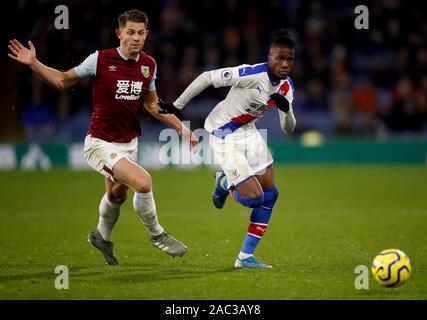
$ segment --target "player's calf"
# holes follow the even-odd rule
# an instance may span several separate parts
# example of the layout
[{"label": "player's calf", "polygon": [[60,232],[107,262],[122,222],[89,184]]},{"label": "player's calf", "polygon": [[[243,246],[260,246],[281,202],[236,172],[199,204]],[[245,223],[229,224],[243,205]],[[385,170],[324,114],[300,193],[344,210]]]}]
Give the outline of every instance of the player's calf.
[{"label": "player's calf", "polygon": [[150,234],[150,240],[152,244],[163,252],[172,256],[183,256],[188,250],[184,244],[165,231],[159,223],[154,198],[152,192],[146,193],[136,193],[134,194],[133,205],[135,210],[139,216]]},{"label": "player's calf", "polygon": [[135,192],[133,200],[133,206],[135,211],[139,216],[141,220],[144,224],[151,236],[157,236],[164,232],[163,227],[159,224],[158,219],[155,201],[154,200],[153,194],[151,191],[147,193],[141,193]]},{"label": "player's calf", "polygon": [[[238,258],[240,262],[245,260],[253,256],[255,249],[262,238],[265,232],[268,227],[269,221],[271,217],[272,211],[279,194],[277,188],[273,186],[273,188],[264,190],[264,199],[261,205],[253,209],[250,219],[250,223],[240,252]],[[243,263],[243,267],[251,265]],[[236,263],[238,262],[236,259]]]}]

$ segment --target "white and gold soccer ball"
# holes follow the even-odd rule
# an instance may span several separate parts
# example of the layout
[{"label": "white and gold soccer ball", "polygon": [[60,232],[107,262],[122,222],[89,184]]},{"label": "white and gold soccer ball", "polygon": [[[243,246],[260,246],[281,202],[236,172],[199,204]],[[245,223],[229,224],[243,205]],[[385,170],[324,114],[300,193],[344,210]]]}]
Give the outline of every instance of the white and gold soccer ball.
[{"label": "white and gold soccer ball", "polygon": [[380,252],[375,258],[373,262],[371,270],[374,277],[377,282],[381,285],[385,287],[397,287],[403,284],[409,279],[412,269],[408,256],[402,251],[398,249],[387,249]]}]

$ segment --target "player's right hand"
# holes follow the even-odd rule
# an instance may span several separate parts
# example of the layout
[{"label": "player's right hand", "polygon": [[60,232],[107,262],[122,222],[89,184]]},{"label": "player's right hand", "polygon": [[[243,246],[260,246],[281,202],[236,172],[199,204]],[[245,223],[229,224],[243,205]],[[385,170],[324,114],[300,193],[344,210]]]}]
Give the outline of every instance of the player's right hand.
[{"label": "player's right hand", "polygon": [[31,41],[28,41],[29,49],[22,45],[17,39],[12,39],[14,40],[10,40],[9,45],[8,47],[11,53],[8,54],[9,57],[23,64],[30,66],[34,64],[36,60],[36,50],[34,46]]},{"label": "player's right hand", "polygon": [[286,113],[290,112],[289,111],[289,101],[282,95],[278,93],[274,93],[270,96],[269,105],[272,101],[276,107],[282,111]]},{"label": "player's right hand", "polygon": [[159,113],[164,114],[171,113],[169,114],[174,114],[178,112],[179,110],[174,106],[172,102],[165,102],[163,101],[159,98],[158,104],[159,106],[162,110],[159,111]]}]

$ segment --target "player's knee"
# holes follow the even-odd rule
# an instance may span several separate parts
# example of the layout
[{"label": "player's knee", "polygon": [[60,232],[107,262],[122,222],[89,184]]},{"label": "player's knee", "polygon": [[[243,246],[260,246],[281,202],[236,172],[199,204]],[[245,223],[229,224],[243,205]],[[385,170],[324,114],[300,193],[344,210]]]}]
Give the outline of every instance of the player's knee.
[{"label": "player's knee", "polygon": [[150,176],[148,174],[147,176],[141,177],[135,180],[134,184],[133,182],[134,191],[140,193],[147,193],[151,191],[152,191],[152,181]]},{"label": "player's knee", "polygon": [[254,197],[248,198],[241,198],[241,199],[240,203],[247,207],[252,208],[256,208],[262,205],[264,201],[264,193],[262,193],[259,195]]},{"label": "player's knee", "polygon": [[107,193],[108,200],[112,203],[117,204],[121,204],[125,202],[128,196],[127,191],[114,191],[116,192],[111,192]]},{"label": "player's knee", "polygon": [[107,197],[110,202],[116,204],[121,204],[125,202],[127,198],[128,194],[128,187],[122,184],[117,183],[107,188]]},{"label": "player's knee", "polygon": [[239,194],[242,198],[249,199],[254,199],[264,195],[264,191],[259,187],[251,187],[247,188],[237,188],[237,190]]}]

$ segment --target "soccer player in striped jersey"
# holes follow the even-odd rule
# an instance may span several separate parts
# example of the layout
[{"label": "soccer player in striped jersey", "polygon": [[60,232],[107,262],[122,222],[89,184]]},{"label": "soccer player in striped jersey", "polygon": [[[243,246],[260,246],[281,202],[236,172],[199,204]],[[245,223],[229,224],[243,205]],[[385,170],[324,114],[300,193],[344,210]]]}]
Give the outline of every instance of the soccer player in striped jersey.
[{"label": "soccer player in striped jersey", "polygon": [[9,46],[10,52],[9,57],[31,68],[34,73],[50,86],[59,90],[66,90],[85,78],[91,78],[93,86],[93,109],[91,121],[84,145],[84,156],[91,167],[105,176],[106,194],[102,197],[99,207],[100,214],[97,230],[88,233],[88,241],[101,252],[107,264],[118,265],[119,261],[113,250],[113,243],[111,239],[111,233],[119,217],[121,206],[127,198],[129,187],[134,191],[133,206],[150,234],[150,238],[152,245],[172,256],[183,256],[187,251],[187,247],[163,229],[159,223],[153,194],[151,177],[147,171],[136,163],[138,151],[138,137],[141,133],[139,117],[142,106],[153,116],[176,130],[190,142],[192,149],[197,148],[197,140],[188,128],[174,115],[160,113],[155,84],[157,65],[154,59],[142,51],[148,32],[148,19],[145,13],[134,8],[118,16],[119,28],[115,30],[121,46],[114,48],[96,51],[78,66],[65,72],[48,67],[37,60],[35,46],[29,41],[29,50],[16,39],[11,41]]},{"label": "soccer player in striped jersey", "polygon": [[192,99],[212,84],[215,88],[228,86],[232,87],[225,99],[217,104],[207,117],[204,127],[210,134],[210,146],[222,169],[216,173],[215,186],[212,196],[215,207],[222,208],[229,194],[242,205],[252,209],[249,226],[240,252],[235,261],[235,268],[271,268],[271,266],[261,262],[254,257],[255,248],[263,236],[268,226],[272,211],[279,194],[274,181],[273,160],[265,142],[255,126],[254,122],[261,117],[265,111],[273,107],[277,107],[282,130],[288,134],[292,133],[296,124],[292,106],[294,90],[293,84],[289,74],[293,66],[294,58],[294,42],[285,30],[276,30],[271,44],[267,62],[254,65],[243,65],[204,72],[193,81],[178,98],[174,103],[160,102],[160,107],[166,112],[172,112],[177,109],[181,109]]}]

